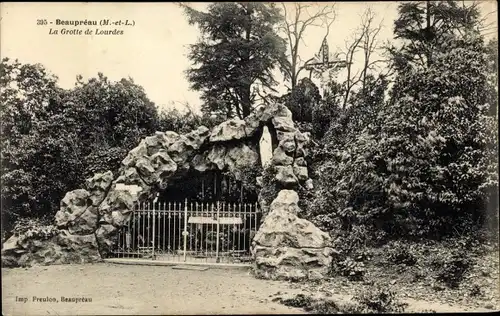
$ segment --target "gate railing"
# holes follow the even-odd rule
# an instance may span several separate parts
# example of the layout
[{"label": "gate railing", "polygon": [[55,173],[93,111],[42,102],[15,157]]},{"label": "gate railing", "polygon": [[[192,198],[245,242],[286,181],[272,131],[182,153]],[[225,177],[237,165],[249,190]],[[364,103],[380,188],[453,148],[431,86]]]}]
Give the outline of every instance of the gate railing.
[{"label": "gate railing", "polygon": [[243,262],[251,260],[250,246],[253,238],[258,228],[262,216],[257,203],[236,203],[221,201],[208,203],[192,202],[186,200],[182,202],[147,202],[138,204],[129,221],[119,232],[117,245],[113,253],[113,257],[126,258],[141,258],[159,260],[179,261],[224,262]]}]

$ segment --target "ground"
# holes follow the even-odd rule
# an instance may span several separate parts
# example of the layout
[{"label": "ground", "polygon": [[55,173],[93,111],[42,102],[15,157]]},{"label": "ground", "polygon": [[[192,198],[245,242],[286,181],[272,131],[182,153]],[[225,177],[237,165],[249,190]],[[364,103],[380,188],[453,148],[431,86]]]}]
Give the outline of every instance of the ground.
[{"label": "ground", "polygon": [[[364,281],[353,282],[341,277],[336,277],[320,283],[294,283],[254,279],[248,269],[235,269],[181,270],[171,266],[153,266],[125,265],[105,263],[76,265],[59,265],[42,267],[2,269],[2,302],[4,315],[105,314],[278,314],[304,313],[302,309],[292,308],[278,303],[277,297],[292,297],[300,293],[325,295],[339,302],[348,301],[355,293],[371,287],[371,280],[379,280],[396,293],[398,298],[409,304],[405,312],[434,311],[438,312],[489,311],[497,309],[498,257],[490,253],[479,266],[490,275],[472,275],[476,280],[467,279],[464,283],[468,285],[455,290],[443,289],[438,290],[423,283],[412,283],[402,274],[398,280],[391,271],[371,269]],[[91,303],[32,302],[33,296],[42,297],[84,297],[93,298]],[[464,292],[472,282],[480,285],[483,294],[473,298]],[[16,297],[29,299],[26,303],[16,301]]]},{"label": "ground", "polygon": [[[97,264],[40,266],[28,268],[2,269],[2,301],[3,315],[57,315],[94,314],[105,315],[140,314],[144,315],[163,314],[261,314],[304,313],[300,310],[288,307],[270,300],[274,293],[293,293],[288,288],[288,284],[283,282],[259,280],[250,275],[248,270],[236,269],[209,269],[204,271],[175,269],[167,266],[143,266],[101,263]],[[43,297],[85,297],[92,298],[92,303],[64,303],[32,302],[32,296]],[[16,297],[27,297],[28,303],[16,302]]]},{"label": "ground", "polygon": [[[500,310],[499,255],[498,245],[490,246],[482,245],[470,250],[464,250],[464,257],[471,260],[471,268],[464,273],[464,277],[456,288],[451,288],[437,279],[436,275],[440,272],[439,268],[434,267],[435,262],[446,260],[457,248],[456,242],[452,244],[447,242],[435,243],[413,243],[407,242],[403,245],[410,247],[407,253],[415,255],[415,263],[410,265],[406,264],[397,264],[388,260],[389,254],[398,247],[396,243],[391,243],[383,247],[367,250],[370,258],[364,265],[365,274],[361,280],[353,281],[341,276],[336,276],[320,282],[308,282],[291,284],[291,289],[300,288],[307,297],[332,300],[337,303],[356,303],[353,297],[362,293],[374,293],[377,284],[385,291],[394,293],[398,301],[409,304],[404,312],[463,312],[467,311],[488,312]],[[293,299],[292,295],[285,295],[284,299]]]}]

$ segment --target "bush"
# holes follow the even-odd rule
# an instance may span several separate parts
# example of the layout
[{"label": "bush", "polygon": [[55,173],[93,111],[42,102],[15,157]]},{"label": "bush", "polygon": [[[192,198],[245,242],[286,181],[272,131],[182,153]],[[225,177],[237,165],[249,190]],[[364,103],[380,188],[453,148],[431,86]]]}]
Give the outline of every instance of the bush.
[{"label": "bush", "polygon": [[279,192],[280,186],[278,182],[275,177],[277,171],[275,167],[271,164],[265,168],[262,172],[262,187],[259,194],[259,199],[263,200],[267,204],[265,205],[270,205]]},{"label": "bush", "polygon": [[312,298],[311,296],[305,295],[301,293],[292,298],[287,299],[277,298],[272,301],[277,301],[286,306],[300,308],[307,312],[317,314],[352,313],[357,313],[358,309],[354,306],[350,304],[338,304],[332,300],[328,300],[316,298]]},{"label": "bush", "polygon": [[363,292],[358,295],[354,296],[353,300],[359,304],[358,311],[365,313],[403,313],[408,305],[409,304],[400,302],[396,297],[395,293],[386,289],[384,289],[378,285],[373,288]]},{"label": "bush", "polygon": [[335,264],[335,271],[341,275],[346,277],[350,280],[355,281],[359,281],[363,279],[364,274],[366,270],[363,262],[354,260],[349,257],[344,260]]},{"label": "bush", "polygon": [[39,219],[37,218],[30,218],[26,219],[20,219],[17,221],[13,231],[14,236],[19,237],[23,240],[33,239],[40,240],[47,240],[51,238],[59,233],[59,231],[54,225],[50,224],[46,218]]},{"label": "bush", "polygon": [[280,301],[283,305],[291,307],[299,308],[310,309],[313,299],[309,296],[307,296],[301,293],[294,296],[296,297],[285,299],[280,299]]},{"label": "bush", "polygon": [[321,100],[321,96],[318,87],[308,78],[302,78],[299,82],[293,90],[293,91],[286,95],[282,97],[284,103],[287,107],[292,113],[292,117],[294,121],[299,122],[313,122],[312,114],[313,110]]},{"label": "bush", "polygon": [[[347,142],[338,145],[335,120],[323,141],[331,159],[326,160],[318,169],[317,194],[312,213],[333,230],[338,228],[338,220],[343,230],[350,231],[353,225],[365,225],[369,240],[378,231],[383,231],[392,238],[440,238],[448,235],[475,232],[475,228],[484,226],[489,211],[487,205],[496,205],[493,193],[498,191],[497,159],[497,124],[494,118],[488,116],[488,106],[485,94],[486,86],[485,70],[480,39],[466,38],[460,41],[448,40],[442,43],[451,47],[437,54],[430,67],[411,69],[397,76],[392,91],[391,100],[377,110],[373,120],[359,131]],[[367,115],[363,110],[360,116]]]},{"label": "bush", "polygon": [[298,294],[292,298],[286,299],[277,298],[272,301],[278,301],[282,304],[290,307],[301,308],[306,311],[316,314],[348,314],[371,313],[400,313],[404,312],[408,304],[400,302],[396,297],[395,293],[390,291],[384,290],[379,285],[374,288],[371,288],[360,294],[353,297],[353,302],[345,303],[337,303],[329,299],[319,298],[314,298],[310,296],[302,294]]},{"label": "bush", "polygon": [[417,262],[417,257],[415,256],[413,247],[406,244],[402,242],[395,242],[392,248],[390,248],[387,254],[390,262],[397,264],[403,264],[409,266],[414,266]]},{"label": "bush", "polygon": [[468,272],[472,265],[472,261],[464,251],[457,251],[442,259],[438,259],[433,262],[433,267],[437,270],[437,274],[436,279],[451,288],[457,288],[464,277],[466,272]]}]

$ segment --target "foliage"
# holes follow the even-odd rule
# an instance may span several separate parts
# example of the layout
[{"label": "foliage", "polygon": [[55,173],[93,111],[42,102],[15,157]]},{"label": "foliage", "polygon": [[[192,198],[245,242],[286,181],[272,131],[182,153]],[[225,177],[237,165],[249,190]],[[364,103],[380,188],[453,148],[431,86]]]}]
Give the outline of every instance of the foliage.
[{"label": "foliage", "polygon": [[102,74],[85,82],[79,76],[74,89],[64,90],[57,87],[56,79],[40,65],[23,64],[4,59],[0,68],[0,80],[2,92],[2,123],[2,151],[1,155],[2,175],[2,219],[5,231],[11,230],[15,222],[21,218],[38,218],[47,215],[52,216],[58,210],[60,201],[66,192],[80,187],[86,178],[91,176],[95,173],[109,170],[116,172],[127,152],[134,147],[141,138],[154,132],[158,125],[157,108],[147,97],[142,87],[137,85],[130,79],[123,79],[117,82],[111,82]]},{"label": "foliage", "polygon": [[341,110],[340,106],[342,93],[343,93],[341,85],[333,81],[329,83],[328,89],[323,99],[312,111],[313,131],[312,135],[317,139],[321,139],[330,128],[331,121],[335,121],[340,118]]},{"label": "foliage", "polygon": [[[354,226],[350,232],[342,231],[338,230],[336,235],[333,236],[335,239],[333,247],[337,252],[335,258],[332,262],[332,267],[331,272],[335,275],[340,275],[346,277],[350,280],[357,281],[363,280],[366,270],[366,266],[372,259],[372,255],[368,250],[368,246],[372,246],[376,243],[368,243],[366,237],[369,232],[362,226]],[[320,228],[322,223],[319,221]]]},{"label": "foliage", "polygon": [[364,275],[365,271],[364,263],[359,261],[354,260],[349,257],[346,258],[346,259],[336,264],[337,268],[336,269],[340,275],[347,277],[350,280],[357,281],[362,280]]},{"label": "foliage", "polygon": [[40,64],[23,64],[16,60],[11,60],[8,58],[3,58],[0,67],[0,102],[2,149],[8,143],[16,144],[19,139],[24,135],[28,134],[36,122],[37,117],[53,100],[58,91],[56,84],[58,78],[50,73]]},{"label": "foliage", "polygon": [[266,166],[262,172],[262,188],[259,194],[259,201],[262,200],[266,205],[270,205],[272,201],[276,198],[279,192],[280,188],[280,184],[275,178],[277,171],[274,165],[270,164],[270,165]]},{"label": "foliage", "polygon": [[190,24],[196,24],[202,33],[199,42],[190,46],[189,58],[194,65],[186,71],[193,90],[202,91],[203,112],[209,115],[213,113],[225,118],[235,116],[242,118],[250,115],[257,92],[256,88],[270,89],[277,83],[274,78],[272,72],[276,65],[286,60],[285,51],[285,41],[277,35],[277,27],[282,18],[276,5],[271,3],[216,3],[208,5],[208,12],[197,11],[183,4]]},{"label": "foliage", "polygon": [[24,218],[17,221],[15,226],[13,230],[14,235],[21,238],[20,242],[22,243],[25,240],[33,239],[38,240],[47,240],[55,236],[59,233],[58,229],[46,219],[42,219],[34,218],[36,219],[28,218]]},{"label": "foliage", "polygon": [[412,69],[400,74],[395,82],[390,102],[381,106],[371,124],[360,124],[362,129],[340,146],[335,134],[329,130],[326,147],[334,159],[327,161],[315,171],[319,176],[316,204],[310,212],[332,229],[352,230],[352,226],[363,225],[370,231],[382,230],[393,236],[422,236],[441,235],[464,229],[471,229],[472,225],[484,222],[485,208],[496,189],[496,147],[495,122],[487,115],[489,106],[485,94],[485,64],[482,50],[484,45],[479,38],[472,36],[463,39],[449,38],[441,44],[447,49],[438,50],[434,56],[432,67]]},{"label": "foliage", "polygon": [[407,303],[401,303],[396,297],[395,293],[382,287],[378,285],[355,296],[353,299],[359,304],[358,311],[362,313],[402,313],[408,305]]},{"label": "foliage", "polygon": [[389,261],[396,264],[403,264],[409,266],[414,266],[417,262],[417,258],[414,253],[413,247],[403,242],[394,242],[392,249],[391,247],[387,253]]},{"label": "foliage", "polygon": [[261,176],[262,172],[262,167],[258,166],[248,166],[242,167],[239,171],[240,180],[242,184],[246,191],[252,194],[257,195],[260,189],[257,184],[257,177]]},{"label": "foliage", "polygon": [[403,45],[398,48],[393,47],[390,49],[396,69],[403,70],[408,67],[427,67],[431,65],[437,52],[443,48],[442,44],[450,35],[455,36],[464,36],[465,33],[472,32],[478,32],[479,18],[479,11],[476,3],[464,5],[456,1],[420,1],[416,2],[400,3],[398,10],[398,17],[394,23],[394,30],[395,38],[403,41]]},{"label": "foliage", "polygon": [[308,78],[302,78],[293,90],[289,93],[283,97],[284,103],[287,107],[292,113],[292,117],[295,122],[313,122],[312,115],[313,110],[319,105],[321,98],[318,87]]},{"label": "foliage", "polygon": [[409,304],[400,302],[397,298],[394,292],[387,290],[378,285],[373,288],[367,289],[361,293],[353,297],[353,302],[338,303],[330,299],[320,298],[316,298],[300,293],[291,298],[284,299],[280,298],[274,299],[284,305],[297,308],[301,308],[305,311],[317,314],[348,314],[371,313],[403,313]]},{"label": "foliage", "polygon": [[436,269],[438,273],[436,279],[444,283],[449,287],[452,288],[457,288],[463,279],[466,272],[468,272],[472,265],[472,261],[467,254],[463,250],[459,250],[451,253],[449,257],[443,258],[439,258],[432,263]]},{"label": "foliage", "polygon": [[192,111],[188,111],[183,113],[178,110],[174,108],[175,109],[171,109],[165,110],[159,113],[159,117],[158,130],[163,131],[173,131],[177,133],[182,134],[188,133],[200,126],[205,126],[211,128],[222,122],[220,119],[215,118],[205,115],[200,115]]},{"label": "foliage", "polygon": [[311,297],[305,295],[301,293],[299,293],[294,297],[280,300],[280,302],[284,305],[292,307],[301,308],[307,308],[310,306],[311,302]]}]

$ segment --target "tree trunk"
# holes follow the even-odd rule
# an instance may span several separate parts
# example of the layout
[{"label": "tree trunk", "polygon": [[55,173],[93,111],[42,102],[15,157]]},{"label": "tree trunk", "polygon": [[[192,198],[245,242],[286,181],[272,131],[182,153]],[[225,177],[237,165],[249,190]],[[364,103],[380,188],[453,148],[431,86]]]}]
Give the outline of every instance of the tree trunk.
[{"label": "tree trunk", "polygon": [[246,117],[250,114],[251,110],[251,99],[250,101],[251,87],[249,83],[242,88],[241,102],[242,114],[243,117],[242,118]]},{"label": "tree trunk", "polygon": [[432,33],[432,31],[430,5],[431,5],[430,0],[426,0],[426,27],[425,32],[426,30],[425,38],[429,41],[428,46],[426,52],[427,64],[428,68],[432,63],[432,46],[430,42]]},{"label": "tree trunk", "polygon": [[[251,104],[250,93],[251,95],[251,84],[250,80],[245,80],[248,82],[242,82],[240,90],[240,102],[242,113],[242,118],[246,117],[250,114]],[[250,39],[252,28],[252,22],[251,18],[252,12],[248,4],[246,6],[247,23],[245,31],[245,41],[249,44],[251,37]],[[250,55],[248,51],[244,51],[243,56],[243,63],[249,66],[250,59]],[[248,76],[251,76],[251,73],[247,73]]]}]

